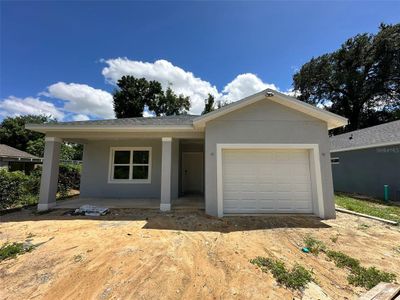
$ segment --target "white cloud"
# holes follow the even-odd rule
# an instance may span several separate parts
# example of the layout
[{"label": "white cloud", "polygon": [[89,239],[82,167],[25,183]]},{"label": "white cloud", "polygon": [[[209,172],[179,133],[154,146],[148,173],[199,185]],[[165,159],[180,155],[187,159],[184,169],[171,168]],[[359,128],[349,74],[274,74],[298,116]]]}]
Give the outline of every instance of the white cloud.
[{"label": "white cloud", "polygon": [[111,94],[100,89],[96,89],[85,84],[70,83],[58,82],[48,87],[47,92],[41,93],[44,95],[55,98],[60,99],[65,101],[63,108],[67,111],[82,115],[88,115],[103,118],[114,118],[113,103],[113,98]]},{"label": "white cloud", "polygon": [[193,73],[186,71],[165,60],[158,60],[153,63],[130,60],[126,58],[107,59],[105,62],[108,66],[103,69],[102,73],[108,82],[114,84],[124,75],[131,75],[139,78],[143,77],[149,80],[154,80],[159,81],[165,90],[170,84],[175,93],[184,95],[190,97],[192,105],[191,108],[191,113],[200,114],[204,107],[204,101],[208,96],[209,93],[217,97],[219,96],[217,88],[206,81],[194,76]]},{"label": "white cloud", "polygon": [[90,120],[90,117],[84,114],[77,114],[72,116],[72,120],[77,121],[85,121]]},{"label": "white cloud", "polygon": [[278,88],[273,84],[264,83],[261,79],[254,74],[251,73],[239,74],[233,81],[232,81],[225,86],[222,92],[223,94],[221,98],[225,101],[232,102],[236,101],[261,91],[268,88],[278,90]]},{"label": "white cloud", "polygon": [[[106,81],[114,85],[123,75],[131,75],[139,78],[143,77],[149,80],[159,81],[165,90],[169,85],[178,94],[182,94],[190,97],[192,106],[190,110],[191,114],[200,114],[204,108],[204,102],[210,93],[215,96],[216,102],[220,100],[230,102],[236,101],[267,88],[279,90],[274,84],[264,82],[253,73],[246,73],[238,75],[230,82],[225,85],[222,91],[218,91],[217,87],[209,82],[197,77],[192,73],[174,65],[166,60],[158,60],[153,63],[131,60],[124,58],[116,58],[102,61],[108,65],[102,69],[102,73]],[[113,103],[113,98],[111,94],[103,90],[94,88],[85,84],[59,82],[49,86],[46,91],[39,94],[45,96],[62,100],[61,108],[52,103],[31,97],[23,99],[11,96],[0,102],[0,116],[30,114],[45,114],[54,116],[58,119],[87,120],[91,118],[114,118]],[[155,115],[146,108],[143,115],[147,117]],[[293,93],[288,89],[287,94],[291,95]]]},{"label": "white cloud", "polygon": [[64,117],[64,113],[52,103],[42,100],[38,98],[28,97],[24,98],[20,98],[12,96],[9,97],[0,101],[0,116],[4,117],[9,116],[16,116],[32,114],[37,115],[43,115],[50,116],[59,120],[62,120]]},{"label": "white cloud", "polygon": [[149,80],[155,80],[160,82],[165,90],[170,85],[176,94],[182,94],[190,97],[192,106],[189,113],[196,114],[200,114],[204,108],[204,102],[210,93],[214,95],[217,101],[220,100],[231,102],[236,101],[267,88],[278,89],[274,84],[265,83],[254,74],[250,73],[240,74],[223,88],[222,92],[219,92],[217,88],[209,82],[197,77],[192,73],[174,65],[170,62],[166,60],[158,60],[153,63],[131,60],[127,58],[117,58],[104,60],[107,65],[102,71],[103,76],[105,77],[106,81],[114,85],[123,75],[131,75],[139,78],[143,77]]}]

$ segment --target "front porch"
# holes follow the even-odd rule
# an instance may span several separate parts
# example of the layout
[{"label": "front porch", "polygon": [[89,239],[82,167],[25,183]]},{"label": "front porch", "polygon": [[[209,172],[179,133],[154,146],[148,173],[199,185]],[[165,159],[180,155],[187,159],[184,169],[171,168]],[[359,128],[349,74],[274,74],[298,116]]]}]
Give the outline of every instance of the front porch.
[{"label": "front porch", "polygon": [[[196,136],[179,136],[169,137],[161,136],[135,137],[132,133],[130,137],[111,138],[87,136],[85,140],[79,140],[72,138],[45,137],[45,152],[38,210],[47,210],[53,207],[60,208],[77,208],[86,204],[111,208],[140,208],[159,209],[163,211],[179,208],[187,208],[204,209],[205,205],[204,196],[204,139]],[[80,197],[72,199],[55,201],[57,186],[60,149],[62,141],[80,142],[84,144],[84,150],[80,189]]]},{"label": "front porch", "polygon": [[[62,200],[57,201],[56,208],[66,209],[64,208],[73,209],[78,208],[83,205],[92,205],[100,207],[115,208],[129,208],[152,209],[160,209],[160,199],[156,198],[144,199],[108,198],[84,198],[76,197],[73,198]],[[203,196],[199,195],[188,195],[186,196],[180,197],[171,201],[171,205],[172,209],[205,209]]]}]

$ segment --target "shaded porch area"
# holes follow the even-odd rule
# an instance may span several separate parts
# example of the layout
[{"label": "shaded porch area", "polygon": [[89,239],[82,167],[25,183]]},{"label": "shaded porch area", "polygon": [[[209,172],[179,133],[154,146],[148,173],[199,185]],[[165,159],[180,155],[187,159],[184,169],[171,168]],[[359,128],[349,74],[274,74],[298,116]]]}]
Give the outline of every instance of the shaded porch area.
[{"label": "shaded porch area", "polygon": [[[78,208],[83,205],[92,205],[101,207],[114,208],[129,208],[152,209],[160,209],[160,199],[155,198],[145,199],[137,199],[115,198],[85,198],[75,197],[69,199],[61,200],[57,201],[57,204],[55,208],[60,208],[64,209],[67,208],[71,209]],[[204,199],[202,195],[185,195],[187,196],[180,197],[171,201],[172,209],[204,209]]]}]

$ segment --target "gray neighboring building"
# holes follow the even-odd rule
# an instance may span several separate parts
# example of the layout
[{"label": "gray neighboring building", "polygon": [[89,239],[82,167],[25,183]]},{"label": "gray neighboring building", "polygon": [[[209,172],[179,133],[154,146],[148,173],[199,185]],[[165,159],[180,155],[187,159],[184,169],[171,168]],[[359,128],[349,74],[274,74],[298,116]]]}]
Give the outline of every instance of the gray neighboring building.
[{"label": "gray neighboring building", "polygon": [[146,118],[137,118],[27,125],[26,128],[46,134],[45,153],[38,210],[45,210],[55,206],[60,146],[63,140],[84,144],[83,163],[80,197],[89,203],[99,198],[107,199],[111,202],[127,198],[130,203],[152,198],[162,211],[168,211],[177,199],[190,194],[200,195],[207,214],[217,216],[271,213],[290,213],[313,214],[322,218],[335,218],[335,212],[329,146],[328,130],[346,125],[347,119],[297,100],[281,93],[268,89],[201,116],[188,115]]},{"label": "gray neighboring building", "polygon": [[38,157],[4,144],[0,144],[0,168],[5,168],[10,171],[22,171],[28,175],[34,168],[36,164],[42,164],[42,159]]},{"label": "gray neighboring building", "polygon": [[335,136],[330,138],[331,148],[331,155],[333,179],[335,191],[353,193],[374,197],[380,199],[384,199],[384,185],[389,185],[389,200],[396,201],[400,201],[400,120]]}]

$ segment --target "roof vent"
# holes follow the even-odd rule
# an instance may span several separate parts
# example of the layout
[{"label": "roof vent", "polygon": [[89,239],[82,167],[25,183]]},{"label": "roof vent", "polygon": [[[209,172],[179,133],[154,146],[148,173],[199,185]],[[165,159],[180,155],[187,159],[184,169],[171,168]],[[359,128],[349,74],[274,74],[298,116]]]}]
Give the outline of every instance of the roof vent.
[{"label": "roof vent", "polygon": [[266,97],[270,97],[274,96],[274,93],[269,91],[267,91],[265,95]]}]

